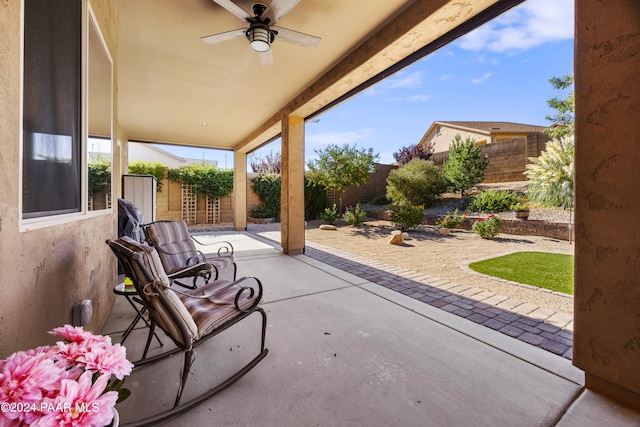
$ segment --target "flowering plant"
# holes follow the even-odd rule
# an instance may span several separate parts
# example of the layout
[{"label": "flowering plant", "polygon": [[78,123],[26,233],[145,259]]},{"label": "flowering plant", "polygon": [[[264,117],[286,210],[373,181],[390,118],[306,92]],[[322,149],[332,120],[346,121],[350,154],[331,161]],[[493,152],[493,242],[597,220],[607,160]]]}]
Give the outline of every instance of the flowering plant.
[{"label": "flowering plant", "polygon": [[487,219],[479,219],[473,224],[472,229],[475,233],[479,234],[483,239],[493,239],[501,230],[501,222],[500,218],[492,214],[487,217]]},{"label": "flowering plant", "polygon": [[347,224],[351,225],[356,226],[360,225],[365,222],[367,214],[361,207],[358,203],[355,207],[349,206],[347,207],[345,212],[343,215],[343,219]]},{"label": "flowering plant", "polygon": [[466,217],[467,213],[463,211],[463,214],[459,214],[457,208],[452,212],[447,212],[447,215],[443,218],[438,218],[436,221],[436,225],[441,228],[455,228],[460,225],[460,224]]},{"label": "flowering plant", "polygon": [[339,216],[335,202],[332,207],[327,207],[320,215],[323,221],[327,224],[334,224],[338,218]]},{"label": "flowering plant", "polygon": [[[130,374],[133,364],[126,359],[126,348],[118,344],[113,345],[109,336],[94,335],[81,327],[65,326],[50,330],[51,334],[64,338],[65,342],[59,341],[53,346],[44,346],[25,351],[19,351],[0,361],[0,426],[105,426],[112,422],[114,414],[113,409],[116,403],[128,397],[130,392],[122,387],[125,376]],[[112,374],[116,378],[110,382]]]}]

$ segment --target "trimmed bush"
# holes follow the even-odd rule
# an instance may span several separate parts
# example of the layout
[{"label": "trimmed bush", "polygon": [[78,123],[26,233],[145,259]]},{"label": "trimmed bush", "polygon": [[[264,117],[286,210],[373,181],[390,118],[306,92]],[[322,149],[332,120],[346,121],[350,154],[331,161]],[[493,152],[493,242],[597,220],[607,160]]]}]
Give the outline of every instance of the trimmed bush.
[{"label": "trimmed bush", "polygon": [[354,207],[349,206],[343,215],[343,219],[347,224],[351,225],[356,226],[360,225],[365,222],[366,218],[366,213],[359,204],[355,204],[357,205]]},{"label": "trimmed bush", "polygon": [[446,190],[447,183],[436,166],[432,162],[419,159],[413,159],[409,163],[402,167],[391,171],[387,179],[387,197],[392,200],[394,204],[411,205],[422,205],[429,206],[433,204],[438,196]]},{"label": "trimmed bush", "polygon": [[391,221],[403,232],[422,224],[424,217],[424,205],[401,205],[395,204],[391,206]]},{"label": "trimmed bush", "polygon": [[488,190],[479,193],[472,197],[467,205],[466,210],[473,212],[478,212],[491,213],[502,212],[511,210],[510,207],[519,201],[517,194],[513,192],[504,190],[497,191],[493,190]]},{"label": "trimmed bush", "polygon": [[489,215],[487,219],[478,219],[472,226],[472,231],[478,234],[484,239],[493,239],[500,233],[501,229],[501,222],[500,218],[493,215]]}]

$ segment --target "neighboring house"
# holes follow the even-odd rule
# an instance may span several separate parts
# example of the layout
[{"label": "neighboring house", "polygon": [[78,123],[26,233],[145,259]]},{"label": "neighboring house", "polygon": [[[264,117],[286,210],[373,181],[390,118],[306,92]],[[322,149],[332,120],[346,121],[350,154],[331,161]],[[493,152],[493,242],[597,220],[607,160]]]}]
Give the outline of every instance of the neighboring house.
[{"label": "neighboring house", "polygon": [[482,147],[482,155],[487,154],[489,158],[489,165],[485,172],[484,183],[522,181],[526,179],[523,174],[530,157],[538,157],[545,147],[549,137],[544,131],[546,127],[540,126],[507,122],[438,121],[433,123],[419,144],[432,144],[433,152],[431,159],[437,166],[442,166],[443,162],[447,160],[449,146],[458,133],[463,140],[468,137],[476,141],[476,144]]},{"label": "neighboring house", "polygon": [[[130,163],[137,161],[149,161],[154,162],[159,161],[170,168],[175,168],[180,166],[184,166],[196,163],[217,167],[217,161],[212,160],[189,158],[184,158],[173,154],[154,145],[147,143],[129,142],[128,161]],[[111,148],[100,143],[100,139],[90,139],[88,154],[90,160],[95,160],[99,158],[112,158]]]},{"label": "neighboring house", "polygon": [[547,135],[543,133],[546,127],[541,126],[507,122],[454,121],[435,121],[430,127],[421,140],[420,144],[432,145],[434,153],[444,152],[448,151],[450,145],[457,133],[464,139],[468,137],[474,139],[477,145],[489,144],[512,139],[526,137],[530,135]]},{"label": "neighboring house", "polygon": [[154,162],[159,161],[171,168],[176,168],[180,166],[185,166],[196,163],[217,167],[217,161],[213,160],[186,158],[180,157],[175,155],[152,144],[135,142],[129,141],[128,162],[131,163],[137,161],[149,161]]}]

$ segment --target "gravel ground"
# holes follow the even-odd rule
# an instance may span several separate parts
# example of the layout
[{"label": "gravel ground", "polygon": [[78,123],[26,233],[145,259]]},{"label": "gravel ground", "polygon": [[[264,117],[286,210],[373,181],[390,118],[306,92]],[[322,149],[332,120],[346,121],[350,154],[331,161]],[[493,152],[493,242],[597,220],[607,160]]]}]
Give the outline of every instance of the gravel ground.
[{"label": "gravel ground", "polygon": [[370,220],[360,227],[338,226],[337,230],[319,230],[320,221],[312,221],[307,225],[306,240],[355,254],[457,283],[476,287],[497,294],[517,299],[556,311],[568,313],[573,313],[573,298],[569,296],[560,296],[538,290],[534,290],[492,279],[461,268],[462,264],[518,251],[532,251],[574,254],[573,245],[568,242],[537,236],[515,236],[500,234],[493,240],[483,239],[471,231],[461,230],[453,230],[449,236],[439,236],[436,227],[424,225],[409,233],[411,240],[406,240],[404,245],[392,245],[387,243],[394,226],[389,222],[382,220]]}]

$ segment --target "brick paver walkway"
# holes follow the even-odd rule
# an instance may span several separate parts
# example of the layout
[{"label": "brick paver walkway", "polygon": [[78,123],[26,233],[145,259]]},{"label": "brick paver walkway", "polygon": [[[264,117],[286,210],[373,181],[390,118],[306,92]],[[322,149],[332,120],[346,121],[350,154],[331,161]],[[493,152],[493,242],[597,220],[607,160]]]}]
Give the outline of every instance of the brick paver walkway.
[{"label": "brick paver walkway", "polygon": [[573,319],[571,313],[562,313],[465,285],[456,284],[441,278],[431,277],[420,273],[345,252],[307,241],[305,255],[332,266],[401,293],[430,305],[462,317],[525,342],[569,359],[572,358]]}]

